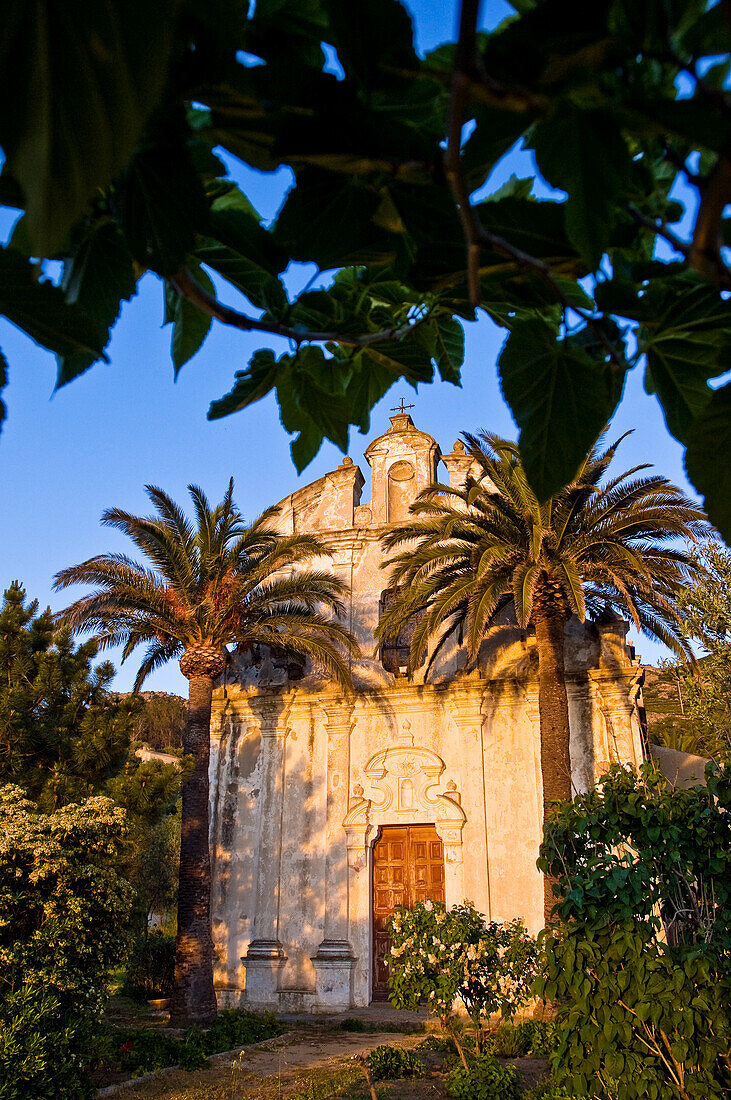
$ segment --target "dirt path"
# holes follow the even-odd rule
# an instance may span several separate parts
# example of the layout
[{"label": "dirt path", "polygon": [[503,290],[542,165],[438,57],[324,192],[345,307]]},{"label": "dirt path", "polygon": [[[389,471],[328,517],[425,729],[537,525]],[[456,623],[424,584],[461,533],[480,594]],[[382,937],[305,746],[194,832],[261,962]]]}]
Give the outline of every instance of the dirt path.
[{"label": "dirt path", "polygon": [[116,1094],[120,1100],[234,1100],[247,1097],[256,1097],[260,1100],[283,1097],[308,1074],[332,1071],[345,1066],[355,1055],[366,1053],[382,1044],[413,1048],[424,1038],[423,1034],[367,1033],[352,1033],[305,1026],[297,1026],[285,1035],[234,1056],[222,1056],[208,1068],[194,1073],[175,1071],[121,1090]]}]

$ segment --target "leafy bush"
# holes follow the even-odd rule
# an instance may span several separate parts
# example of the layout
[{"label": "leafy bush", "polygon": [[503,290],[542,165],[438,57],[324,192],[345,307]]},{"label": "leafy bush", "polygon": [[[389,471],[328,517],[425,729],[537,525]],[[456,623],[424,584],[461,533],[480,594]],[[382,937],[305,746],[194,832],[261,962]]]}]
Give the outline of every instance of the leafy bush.
[{"label": "leafy bush", "polygon": [[195,1026],[186,1031],[179,1048],[178,1063],[183,1070],[192,1072],[200,1069],[207,1064],[207,1053],[213,1053],[205,1035]]},{"label": "leafy bush", "polygon": [[417,1056],[410,1051],[397,1047],[382,1045],[376,1048],[365,1058],[371,1075],[374,1080],[389,1079],[397,1079],[422,1076],[426,1073],[424,1064]]},{"label": "leafy bush", "polygon": [[531,1033],[530,1048],[529,1053],[536,1057],[549,1057],[554,1053],[558,1040],[559,1030],[555,1020],[536,1020],[523,1023],[520,1027],[529,1028]]},{"label": "leafy bush", "polygon": [[489,1048],[496,1057],[513,1058],[530,1055],[548,1058],[555,1048],[557,1040],[557,1028],[553,1021],[528,1020],[515,1025],[504,1023],[489,1037]]},{"label": "leafy bush", "polygon": [[177,1064],[187,1070],[197,1069],[204,1065],[208,1056],[276,1036],[286,1030],[270,1013],[258,1014],[242,1010],[223,1010],[206,1032],[195,1026],[187,1030],[182,1039],[153,1028],[124,1029],[118,1032],[118,1057],[120,1070],[137,1074]]},{"label": "leafy bush", "polygon": [[538,947],[519,920],[504,924],[489,921],[471,905],[464,904],[447,911],[443,904],[427,900],[410,909],[399,908],[389,923],[392,945],[390,956],[390,999],[396,1008],[417,1009],[423,999],[451,1033],[457,1047],[461,1046],[450,1019],[455,1000],[459,997],[469,1013],[476,1031],[478,1052],[483,1042],[483,1022],[497,1010],[508,1019],[529,1001],[538,963]]},{"label": "leafy bush", "polygon": [[38,812],[17,787],[0,788],[0,1028],[0,1098],[62,1096],[67,1100],[88,1096],[93,1091],[89,1071],[101,1056],[104,1032],[99,1021],[113,971],[123,957],[127,944],[126,926],[132,903],[132,890],[116,871],[126,830],[124,813],[108,799],[94,798],[47,815]]},{"label": "leafy bush", "polygon": [[366,1024],[362,1019],[348,1017],[340,1023],[340,1029],[346,1031],[355,1033],[358,1032],[364,1032],[368,1029]]},{"label": "leafy bush", "polygon": [[496,1031],[491,1038],[492,1053],[496,1056],[502,1058],[516,1058],[525,1056],[530,1052],[533,1036],[530,1026],[520,1025],[516,1027],[509,1024],[503,1024]]},{"label": "leafy bush", "polygon": [[221,1011],[216,1019],[205,1032],[206,1050],[208,1054],[217,1053],[264,1040],[282,1034],[285,1029],[276,1019],[272,1013],[256,1013],[244,1010],[230,1009]]},{"label": "leafy bush", "polygon": [[[709,765],[706,770],[707,788],[672,789],[654,768],[613,767],[596,788],[566,806],[547,824],[540,865],[557,879],[557,911],[567,924],[546,937],[546,971],[536,984],[538,995],[565,1002],[558,1015],[558,1042],[553,1060],[556,1079],[570,1081],[572,1094],[603,1097],[610,1092],[618,1100],[657,1100],[680,1095],[686,1100],[720,1100],[730,1094],[731,1009],[731,768]],[[666,943],[657,938],[663,921]]]},{"label": "leafy bush", "polygon": [[156,1069],[179,1064],[182,1046],[181,1040],[158,1029],[141,1028],[120,1030],[118,1037],[118,1069],[135,1075]]},{"label": "leafy bush", "polygon": [[154,929],[146,935],[138,936],[134,943],[127,969],[123,992],[129,996],[140,999],[161,998],[169,996],[172,990],[175,956],[175,937]]},{"label": "leafy bush", "polygon": [[447,1089],[449,1096],[457,1100],[518,1100],[521,1092],[517,1073],[514,1066],[502,1066],[492,1054],[485,1053],[472,1061],[468,1070],[461,1064],[453,1069],[447,1079]]},{"label": "leafy bush", "polygon": [[571,1095],[567,1090],[565,1086],[558,1083],[552,1078],[542,1080],[523,1094],[523,1100],[569,1100]]},{"label": "leafy bush", "polygon": [[94,1046],[94,1031],[88,1019],[67,1015],[57,998],[32,986],[25,986],[0,999],[0,1099],[5,1100],[26,1100],[31,1096],[36,1100],[55,1100],[60,1096],[75,1098],[89,1095],[81,1073],[73,1071],[79,1050],[87,1050]]},{"label": "leafy bush", "polygon": [[436,1051],[442,1053],[446,1053],[454,1051],[454,1045],[452,1040],[444,1036],[434,1034],[430,1034],[425,1039],[420,1042],[418,1049]]}]

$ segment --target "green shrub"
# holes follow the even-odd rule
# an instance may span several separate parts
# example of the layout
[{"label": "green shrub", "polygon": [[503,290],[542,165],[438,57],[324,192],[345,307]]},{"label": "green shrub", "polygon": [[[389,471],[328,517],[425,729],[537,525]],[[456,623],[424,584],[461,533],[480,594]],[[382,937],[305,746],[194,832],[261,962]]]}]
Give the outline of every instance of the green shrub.
[{"label": "green shrub", "polygon": [[447,1079],[447,1089],[449,1096],[457,1100],[519,1100],[521,1092],[517,1073],[514,1066],[502,1066],[492,1054],[486,1053],[471,1062],[468,1072],[461,1063],[451,1071]]},{"label": "green shrub", "polygon": [[376,1048],[365,1058],[371,1075],[374,1080],[389,1079],[395,1079],[424,1076],[425,1072],[424,1063],[412,1052],[401,1048],[385,1045],[381,1045]]},{"label": "green shrub", "polygon": [[156,1029],[141,1028],[137,1029],[120,1031],[118,1035],[118,1047],[119,1069],[134,1075],[169,1066],[179,1064],[182,1040]]},{"label": "green shrub", "polygon": [[395,1007],[416,1010],[423,1001],[446,1024],[457,998],[461,999],[478,1033],[485,1018],[498,1011],[509,1019],[530,1000],[532,981],[538,969],[538,946],[519,919],[505,924],[489,921],[471,904],[458,905],[447,911],[442,903],[427,899],[410,909],[399,907],[388,923],[392,944],[389,956],[389,999]]},{"label": "green shrub", "polygon": [[533,1035],[531,1026],[523,1024],[516,1026],[508,1024],[502,1024],[491,1037],[491,1043],[492,1053],[498,1058],[516,1058],[525,1056],[530,1052],[532,1043]]},{"label": "green shrub", "polygon": [[261,1014],[237,1009],[221,1010],[218,1016],[205,1033],[205,1049],[208,1054],[217,1053],[264,1040],[282,1034],[285,1029],[270,1012]]},{"label": "green shrub", "polygon": [[134,943],[128,965],[123,991],[127,995],[138,999],[161,998],[169,996],[172,990],[175,956],[175,937],[156,930],[137,938]]},{"label": "green shrub", "polygon": [[341,1030],[352,1032],[364,1032],[368,1029],[366,1024],[362,1019],[348,1017],[339,1024]]},{"label": "green shrub", "polygon": [[507,1023],[501,1025],[488,1037],[487,1048],[496,1056],[502,1058],[513,1058],[529,1056],[548,1058],[555,1049],[557,1040],[557,1027],[554,1021],[527,1020],[514,1026]]},{"label": "green shrub", "polygon": [[555,1051],[558,1039],[558,1024],[552,1020],[536,1021],[527,1022],[521,1026],[530,1028],[531,1034],[530,1054],[536,1057],[542,1057],[549,1058]]},{"label": "green shrub", "polygon": [[88,1019],[67,1015],[56,997],[31,986],[25,986],[0,999],[0,1100],[56,1100],[60,1096],[73,1100],[89,1095],[87,1066],[78,1063],[77,1054],[80,1049],[90,1054],[94,1041],[94,1029]]},{"label": "green shrub", "polygon": [[190,1071],[195,1071],[204,1067],[208,1062],[207,1053],[211,1052],[204,1033],[198,1027],[192,1027],[186,1031],[179,1048],[178,1063],[183,1070]]},{"label": "green shrub", "polygon": [[638,770],[614,765],[596,787],[559,808],[546,825],[538,868],[557,877],[557,910],[564,927],[553,926],[545,940],[545,971],[535,984],[536,994],[560,1003],[553,1066],[556,1079],[568,1081],[574,1095],[621,1100],[659,1100],[680,1095],[686,1100],[726,1100],[731,1094],[731,882],[731,766],[708,764],[705,788],[673,789],[650,764]]},{"label": "green shrub", "polygon": [[436,1051],[442,1053],[452,1053],[455,1049],[453,1041],[448,1037],[435,1034],[430,1034],[425,1039],[420,1042],[418,1049]]},{"label": "green shrub", "polygon": [[97,798],[44,815],[13,786],[0,789],[0,973],[3,985],[0,1001],[0,1100],[13,1100],[17,1097],[61,1097],[71,1100],[93,1094],[90,1071],[100,1058],[105,1035],[100,1018],[113,972],[127,948],[127,927],[133,892],[117,872],[126,831],[125,814],[108,799]]},{"label": "green shrub", "polygon": [[189,1028],[181,1039],[154,1028],[125,1029],[117,1032],[117,1048],[120,1070],[136,1074],[178,1064],[185,1070],[193,1070],[205,1065],[208,1056],[276,1036],[286,1030],[270,1013],[258,1014],[242,1010],[223,1010],[206,1032],[197,1027]]},{"label": "green shrub", "polygon": [[549,1078],[541,1081],[523,1094],[523,1100],[570,1100],[571,1095],[564,1086]]}]

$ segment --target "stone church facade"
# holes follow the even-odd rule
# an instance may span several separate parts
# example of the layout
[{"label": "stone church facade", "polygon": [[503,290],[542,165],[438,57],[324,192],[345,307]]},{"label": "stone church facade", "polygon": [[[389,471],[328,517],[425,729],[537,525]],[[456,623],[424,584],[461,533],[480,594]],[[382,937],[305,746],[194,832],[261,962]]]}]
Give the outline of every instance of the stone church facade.
[{"label": "stone church facade", "polygon": [[[535,866],[542,819],[537,667],[534,638],[505,621],[483,644],[476,670],[465,672],[466,655],[457,645],[440,656],[429,678],[405,676],[403,650],[375,650],[374,629],[389,592],[380,539],[389,525],[402,520],[420,490],[446,477],[436,469],[443,462],[451,485],[463,485],[471,463],[459,442],[448,455],[404,413],[396,413],[388,431],[369,445],[370,497],[362,503],[365,477],[348,457],[335,470],[281,501],[277,521],[282,533],[316,532],[331,549],[333,569],[348,587],[347,620],[362,649],[353,670],[356,693],[348,699],[330,683],[288,659],[259,651],[235,657],[213,699],[211,772],[212,915],[219,1003],[301,1011],[322,1011],[365,1005],[386,995],[386,919],[395,906],[433,897],[452,905],[468,898],[493,921],[522,917],[534,933],[543,925],[542,879]],[[641,762],[644,757],[638,702],[641,668],[626,640],[626,622],[580,623],[574,620],[565,629],[573,785],[582,791],[613,761]]]}]

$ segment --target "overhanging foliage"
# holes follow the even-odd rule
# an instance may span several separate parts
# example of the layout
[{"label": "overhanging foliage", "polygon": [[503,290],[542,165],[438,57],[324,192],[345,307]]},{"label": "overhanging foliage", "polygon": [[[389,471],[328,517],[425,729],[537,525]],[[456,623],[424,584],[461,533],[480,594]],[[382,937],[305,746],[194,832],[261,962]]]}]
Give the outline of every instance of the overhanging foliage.
[{"label": "overhanging foliage", "polygon": [[[731,3],[702,0],[603,0],[579,6],[556,0],[515,0],[515,13],[491,33],[479,32],[479,0],[463,0],[459,38],[422,58],[415,53],[410,16],[398,0],[258,0],[250,17],[242,0],[169,0],[156,6],[92,0],[72,30],[58,5],[10,0],[0,57],[0,142],[7,158],[0,182],[0,202],[26,211],[0,256],[0,311],[58,357],[61,386],[101,359],[120,308],[147,270],[164,279],[176,372],[197,352],[212,321],[291,339],[290,351],[278,357],[263,347],[208,415],[225,416],[275,390],[298,469],[309,463],[325,437],[345,448],[350,424],[367,431],[370,410],[397,379],[428,383],[436,374],[457,385],[463,356],[462,324],[485,312],[508,333],[499,364],[502,387],[520,428],[526,471],[541,500],[567,482],[620,400],[627,370],[644,363],[646,388],[658,396],[670,430],[687,448],[687,469],[716,526],[731,537],[731,488],[728,470],[731,387],[709,385],[731,365],[725,206],[731,198],[731,108],[725,88],[731,45]],[[293,184],[274,224],[267,226],[226,172],[218,148],[257,170],[292,169]],[[491,194],[492,169],[516,143],[533,152],[542,179],[565,194],[537,202],[531,180],[515,180]],[[324,279],[291,298],[281,276],[290,261],[315,264]],[[56,287],[34,259],[61,258],[64,276]]]}]

